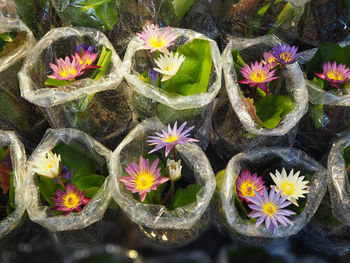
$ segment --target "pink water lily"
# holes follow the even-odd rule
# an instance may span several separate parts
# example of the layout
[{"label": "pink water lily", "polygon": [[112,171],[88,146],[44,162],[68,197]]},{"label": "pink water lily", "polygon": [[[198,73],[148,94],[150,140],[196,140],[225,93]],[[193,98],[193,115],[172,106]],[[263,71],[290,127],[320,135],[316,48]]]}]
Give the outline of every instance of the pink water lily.
[{"label": "pink water lily", "polygon": [[50,63],[50,68],[54,71],[52,75],[48,75],[47,77],[49,78],[63,80],[72,80],[79,76],[80,76],[84,73],[84,69],[83,65],[79,63],[77,59],[73,57],[71,62],[68,56],[67,55],[64,61],[62,58],[56,60],[57,64],[57,65]]},{"label": "pink water lily", "polygon": [[100,68],[99,66],[93,65],[93,64],[98,57],[99,54],[98,53],[94,53],[94,45],[88,47],[86,43],[77,46],[77,51],[72,58],[73,59],[74,58],[82,65],[84,69],[93,68]]},{"label": "pink water lily", "polygon": [[346,65],[342,64],[337,65],[337,63],[333,61],[332,65],[329,60],[328,62],[324,63],[323,68],[323,72],[321,73],[317,73],[315,72],[314,74],[322,79],[326,80],[332,86],[336,88],[340,88],[338,84],[341,84],[346,83],[350,76],[350,68],[346,68]]},{"label": "pink water lily", "polygon": [[255,190],[259,192],[261,194],[263,194],[264,182],[261,176],[257,176],[257,173],[255,173],[251,174],[249,170],[247,169],[242,171],[241,172],[237,179],[236,184],[237,194],[240,200],[242,201],[244,200],[248,202],[248,197],[254,197],[255,195]]}]

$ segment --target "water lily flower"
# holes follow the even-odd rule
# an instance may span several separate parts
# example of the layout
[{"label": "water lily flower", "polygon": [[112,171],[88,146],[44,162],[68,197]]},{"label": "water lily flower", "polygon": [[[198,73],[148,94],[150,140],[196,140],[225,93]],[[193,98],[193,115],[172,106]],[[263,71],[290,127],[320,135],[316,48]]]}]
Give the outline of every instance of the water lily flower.
[{"label": "water lily flower", "polygon": [[162,177],[160,173],[161,168],[157,168],[158,163],[160,159],[156,159],[150,167],[149,160],[142,157],[140,157],[139,164],[137,164],[134,162],[127,164],[127,168],[124,170],[131,176],[125,176],[118,179],[125,184],[127,190],[131,191],[133,193],[139,193],[140,198],[142,203],[144,201],[148,193],[152,190],[157,190],[157,187],[170,179],[167,177]]},{"label": "water lily flower", "polygon": [[70,60],[68,56],[67,55],[64,61],[62,58],[55,60],[57,61],[57,65],[50,63],[50,68],[54,71],[52,75],[48,75],[47,77],[49,78],[63,80],[72,80],[81,75],[84,73],[84,69],[83,65],[79,63],[77,59],[74,56],[72,59],[72,63]]},{"label": "water lily flower", "polygon": [[303,181],[304,177],[303,175],[299,177],[300,171],[299,171],[294,174],[293,168],[290,172],[288,176],[287,175],[285,168],[283,168],[281,174],[277,169],[275,174],[271,173],[270,174],[270,175],[276,186],[276,188],[275,186],[276,191],[282,191],[281,196],[288,196],[288,198],[287,199],[297,206],[298,206],[297,200],[300,198],[305,198],[304,194],[306,194],[310,192],[307,190],[308,186],[307,188],[308,181]]},{"label": "water lily flower", "polygon": [[247,215],[253,218],[258,218],[254,228],[259,227],[265,220],[266,229],[270,229],[271,232],[273,232],[274,228],[278,226],[278,222],[285,226],[294,224],[286,217],[295,214],[294,212],[286,209],[283,209],[291,204],[291,202],[287,201],[287,196],[281,197],[281,191],[276,193],[274,186],[268,194],[264,187],[262,196],[258,191],[255,190],[255,197],[248,197],[248,199],[252,204],[248,205],[253,211]]},{"label": "water lily flower", "polygon": [[98,56],[98,53],[94,53],[94,45],[88,47],[88,45],[84,43],[85,44],[78,45],[77,47],[77,51],[73,57],[72,55],[72,59],[76,58],[75,59],[81,64],[79,65],[83,65],[83,69],[94,68],[100,68],[99,66],[93,65]]},{"label": "water lily flower", "polygon": [[277,66],[278,64],[276,58],[272,55],[271,51],[269,52],[264,52],[263,57],[264,55],[265,65],[267,65],[271,68],[273,68]]},{"label": "water lily flower", "polygon": [[150,69],[148,71],[148,75],[152,82],[152,85],[155,86],[155,81],[156,83],[157,74],[159,77],[160,78],[161,78],[161,74],[158,72],[154,70]]},{"label": "water lily flower", "polygon": [[[70,181],[72,179],[73,173],[73,167],[70,172],[69,169],[65,166],[63,164],[62,169],[62,170],[58,177],[61,179],[67,179],[65,180]],[[57,183],[61,183],[56,179],[58,178],[54,178],[54,179]]]},{"label": "water lily flower", "polygon": [[33,171],[38,175],[53,179],[58,177],[61,172],[62,167],[61,166],[61,157],[58,153],[58,155],[54,154],[51,150],[47,154],[43,154],[33,161]]},{"label": "water lily flower", "polygon": [[181,165],[181,160],[180,160],[176,162],[175,160],[171,160],[167,159],[167,169],[169,176],[170,180],[172,181],[176,181],[180,179],[181,177],[182,166]]},{"label": "water lily flower", "polygon": [[286,64],[290,64],[296,61],[302,54],[303,53],[297,53],[299,47],[293,46],[292,47],[287,44],[285,45],[279,44],[277,47],[273,48],[271,52],[272,56],[274,56],[278,63],[286,65]]},{"label": "water lily flower", "polygon": [[263,194],[264,182],[261,176],[257,176],[257,172],[252,175],[248,169],[247,169],[243,171],[241,171],[240,176],[238,176],[236,183],[237,194],[240,200],[242,201],[244,200],[248,202],[247,196],[248,197],[253,197],[256,195],[255,194],[254,190],[258,191],[261,194]]},{"label": "water lily flower", "polygon": [[169,123],[168,126],[168,131],[162,129],[162,134],[157,132],[156,133],[157,136],[149,136],[149,140],[147,142],[151,145],[155,145],[155,149],[154,147],[149,153],[155,152],[156,151],[164,147],[166,148],[165,151],[165,156],[168,156],[169,152],[178,144],[185,144],[189,142],[197,142],[198,140],[191,138],[187,138],[191,135],[189,133],[194,127],[194,126],[187,128],[189,129],[184,130],[186,125],[187,125],[187,122],[185,122],[181,125],[179,129],[177,129],[177,121],[176,121],[173,128],[172,129]]},{"label": "water lily flower", "polygon": [[262,61],[258,63],[256,60],[255,63],[251,63],[251,66],[247,65],[245,66],[247,67],[241,67],[241,72],[243,76],[245,79],[237,82],[244,84],[249,84],[250,88],[256,86],[266,93],[268,96],[269,92],[266,83],[271,82],[271,81],[280,78],[274,75],[276,71],[277,70],[274,70],[270,71],[270,66],[266,65],[265,64],[264,66]]},{"label": "water lily flower", "polygon": [[181,66],[185,59],[185,56],[181,55],[180,54],[180,57],[178,53],[169,52],[171,53],[169,54],[160,55],[158,59],[155,60],[156,65],[160,68],[154,68],[154,70],[162,74],[163,74],[163,76],[161,80],[162,82],[172,78],[172,77],[176,75]]},{"label": "water lily flower", "polygon": [[161,51],[160,52],[168,54],[169,52],[167,48],[172,45],[173,45],[177,37],[176,33],[170,34],[170,28],[169,26],[162,32],[159,31],[159,29],[158,25],[146,25],[148,26],[144,27],[142,32],[136,34],[138,34],[138,35],[144,42],[143,46],[138,49],[150,49],[151,53],[157,50]]},{"label": "water lily flower", "polygon": [[336,88],[340,88],[338,84],[342,84],[346,82],[350,77],[350,68],[346,68],[346,65],[342,64],[337,65],[336,61],[335,63],[334,61],[332,65],[329,60],[328,62],[324,63],[323,68],[323,73],[313,73],[322,79],[326,80],[332,86]]},{"label": "water lily flower", "polygon": [[90,201],[90,199],[85,197],[84,192],[83,190],[79,192],[78,188],[70,183],[67,183],[66,187],[65,188],[65,192],[59,189],[55,192],[55,196],[50,197],[54,203],[54,207],[50,209],[58,211],[63,211],[65,216],[72,212],[76,211],[77,212],[81,212],[82,210],[81,206],[85,205],[86,204]]}]

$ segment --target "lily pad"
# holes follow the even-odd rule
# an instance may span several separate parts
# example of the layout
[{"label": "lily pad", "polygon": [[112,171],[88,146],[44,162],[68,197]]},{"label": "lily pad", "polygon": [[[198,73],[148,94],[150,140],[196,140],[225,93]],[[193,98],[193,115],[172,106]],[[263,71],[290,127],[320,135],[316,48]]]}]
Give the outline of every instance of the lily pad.
[{"label": "lily pad", "polygon": [[188,188],[178,188],[173,197],[170,203],[171,203],[171,208],[173,209],[190,204],[194,202],[196,202],[196,196],[199,191],[201,188],[201,186],[195,184],[191,184],[186,187]]}]

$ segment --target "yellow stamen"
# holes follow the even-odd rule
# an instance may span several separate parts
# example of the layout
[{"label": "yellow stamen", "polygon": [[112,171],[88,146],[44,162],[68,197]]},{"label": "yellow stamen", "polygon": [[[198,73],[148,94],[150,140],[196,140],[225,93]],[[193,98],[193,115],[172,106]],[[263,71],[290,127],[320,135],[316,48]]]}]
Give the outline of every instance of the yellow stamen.
[{"label": "yellow stamen", "polygon": [[262,82],[266,80],[266,73],[264,71],[260,70],[258,70],[254,71],[250,76],[250,79],[254,82],[258,83]]},{"label": "yellow stamen", "polygon": [[147,170],[143,170],[140,172],[135,176],[136,178],[134,181],[135,187],[139,190],[143,190],[150,189],[152,186],[154,182],[155,178],[153,174],[148,172]]},{"label": "yellow stamen", "polygon": [[335,80],[344,80],[344,78],[342,74],[341,75],[339,71],[335,72],[331,70],[332,71],[328,71],[327,73],[327,77],[330,79]]},{"label": "yellow stamen", "polygon": [[79,203],[81,199],[80,198],[77,194],[73,192],[74,193],[66,194],[64,195],[63,200],[63,205],[68,208],[72,208],[76,207]]},{"label": "yellow stamen", "polygon": [[263,205],[263,210],[264,214],[266,214],[270,216],[274,215],[276,213],[276,209],[277,210],[275,205],[271,203],[267,203]]},{"label": "yellow stamen", "polygon": [[280,54],[280,58],[286,62],[290,62],[292,59],[291,54],[288,52],[283,52]]},{"label": "yellow stamen", "polygon": [[77,70],[73,67],[68,67],[60,69],[60,72],[59,73],[61,77],[68,77],[70,74],[74,76],[77,72]]},{"label": "yellow stamen", "polygon": [[159,38],[156,36],[154,36],[150,38],[150,45],[155,48],[159,48],[163,47],[167,44],[167,40],[163,37]]},{"label": "yellow stamen", "polygon": [[171,143],[179,139],[177,138],[179,137],[172,135],[168,136],[170,137],[164,139],[163,141],[166,142],[170,142]]},{"label": "yellow stamen", "polygon": [[293,195],[294,191],[294,184],[287,182],[283,182],[281,185],[281,189],[283,194],[286,195]]},{"label": "yellow stamen", "polygon": [[253,197],[255,196],[254,189],[256,190],[257,188],[255,184],[249,181],[245,181],[245,182],[241,184],[240,188],[240,192],[245,196],[249,197]]}]

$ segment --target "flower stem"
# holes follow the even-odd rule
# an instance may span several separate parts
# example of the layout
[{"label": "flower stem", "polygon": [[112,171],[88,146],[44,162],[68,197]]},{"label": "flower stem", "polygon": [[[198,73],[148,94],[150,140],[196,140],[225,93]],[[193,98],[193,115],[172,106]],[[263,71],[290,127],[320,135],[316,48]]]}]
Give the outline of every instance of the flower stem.
[{"label": "flower stem", "polygon": [[164,205],[167,203],[170,196],[173,196],[173,192],[175,192],[175,182],[173,181],[171,181],[171,184],[167,193],[161,204],[162,205],[166,206]]},{"label": "flower stem", "polygon": [[58,176],[57,179],[59,183],[62,187],[65,191],[65,186],[60,176]]},{"label": "flower stem", "polygon": [[173,146],[173,149],[174,161],[177,162],[177,159],[175,146]]}]

